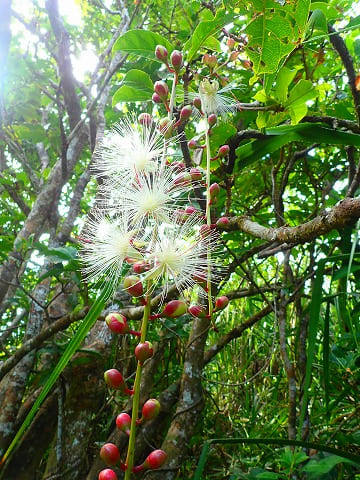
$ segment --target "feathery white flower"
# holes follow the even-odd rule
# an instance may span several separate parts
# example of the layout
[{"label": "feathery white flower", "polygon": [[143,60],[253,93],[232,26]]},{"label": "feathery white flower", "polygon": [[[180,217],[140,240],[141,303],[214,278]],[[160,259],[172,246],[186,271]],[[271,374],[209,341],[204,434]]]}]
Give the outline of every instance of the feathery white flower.
[{"label": "feathery white flower", "polygon": [[206,78],[200,82],[199,90],[199,94],[201,101],[201,106],[202,110],[205,115],[216,114],[220,116],[236,110],[238,102],[233,98],[225,94],[232,90],[233,86],[231,83],[220,89],[219,88],[219,84],[217,80],[210,80]]},{"label": "feathery white flower", "polygon": [[143,260],[143,255],[134,247],[133,242],[136,232],[128,227],[130,224],[129,219],[126,215],[122,215],[114,219],[107,218],[103,213],[95,211],[92,217],[87,222],[82,239],[83,244],[82,251],[82,257],[85,264],[83,271],[88,280],[95,279],[100,279],[107,275],[109,281],[114,282],[114,288],[121,275],[124,261],[129,260]]},{"label": "feathery white flower", "polygon": [[[152,280],[155,284],[161,280],[164,281],[163,297],[167,294],[170,282],[173,282],[181,293],[185,290],[193,287],[197,285],[196,278],[200,278],[207,279],[209,267],[213,270],[216,265],[216,246],[218,238],[217,234],[212,230],[203,238],[196,230],[196,226],[197,219],[190,217],[186,222],[180,225],[163,225],[157,237],[151,246],[146,261],[154,266],[145,274],[145,280]],[[208,252],[210,248],[213,256],[208,258]],[[217,278],[216,274],[212,273],[213,280]],[[205,294],[205,290],[201,289],[199,293]]]},{"label": "feathery white flower", "polygon": [[[192,190],[191,176],[185,172],[179,174],[177,171],[170,166],[159,169],[151,174],[147,174],[143,172],[139,172],[134,179],[126,182],[120,180],[111,182],[105,185],[102,193],[106,203],[105,208],[113,208],[115,211],[124,212],[132,219],[132,225],[138,225],[149,219],[153,219],[158,223],[164,222],[167,223],[172,223],[172,217],[181,203],[188,200],[187,195]],[[183,182],[181,175],[190,177]]]},{"label": "feathery white flower", "polygon": [[97,150],[97,158],[94,165],[94,171],[99,175],[119,175],[136,171],[145,172],[154,171],[163,159],[166,149],[167,142],[162,134],[151,125],[141,125],[133,117],[125,117],[104,137]]}]

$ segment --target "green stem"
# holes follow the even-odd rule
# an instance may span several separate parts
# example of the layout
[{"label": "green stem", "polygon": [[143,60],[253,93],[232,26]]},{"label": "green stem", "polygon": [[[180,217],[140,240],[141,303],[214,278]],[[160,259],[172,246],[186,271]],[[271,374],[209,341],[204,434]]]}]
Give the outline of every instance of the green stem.
[{"label": "green stem", "polygon": [[173,117],[173,111],[175,102],[176,90],[176,86],[178,82],[178,75],[175,71],[174,76],[170,99],[169,110],[169,114],[168,116],[171,121]]},{"label": "green stem", "polygon": [[[210,170],[211,156],[210,143],[209,130],[209,126],[207,123],[205,135],[206,143],[206,155],[207,159],[206,166],[206,220],[209,227],[211,226],[211,215],[210,192]],[[208,264],[207,281],[208,311],[209,318],[212,319],[213,308],[211,290],[211,250],[208,246],[207,253],[207,262]]]},{"label": "green stem", "polygon": [[[138,417],[140,394],[140,386],[142,370],[142,366],[138,360],[134,387],[134,391],[132,409],[132,414],[130,432],[129,442],[126,460],[127,469],[125,472],[124,480],[130,480],[134,463],[136,428],[136,421]],[[140,343],[144,343],[146,339],[147,327],[151,309],[151,296],[149,293],[146,297],[146,306],[145,304],[141,328],[141,334]],[[149,292],[150,290],[150,285],[147,285]]]}]

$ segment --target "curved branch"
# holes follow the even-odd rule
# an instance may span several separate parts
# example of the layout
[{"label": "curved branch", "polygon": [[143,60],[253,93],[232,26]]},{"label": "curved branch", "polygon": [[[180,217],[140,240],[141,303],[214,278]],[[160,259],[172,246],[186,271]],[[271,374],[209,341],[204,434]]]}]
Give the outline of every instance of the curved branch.
[{"label": "curved branch", "polygon": [[230,218],[229,224],[225,226],[219,226],[218,229],[229,231],[238,230],[250,234],[251,236],[265,240],[298,244],[305,243],[328,233],[333,230],[342,228],[360,218],[360,197],[356,198],[346,198],[342,200],[329,211],[323,213],[312,220],[303,224],[293,227],[284,226],[277,228],[271,228],[265,227],[243,216]]}]

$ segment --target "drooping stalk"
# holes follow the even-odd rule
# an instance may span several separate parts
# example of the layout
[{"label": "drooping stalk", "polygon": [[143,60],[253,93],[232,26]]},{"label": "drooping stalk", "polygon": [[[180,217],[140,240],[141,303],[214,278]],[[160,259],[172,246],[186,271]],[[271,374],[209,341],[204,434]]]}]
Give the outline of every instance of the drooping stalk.
[{"label": "drooping stalk", "polygon": [[[210,142],[209,131],[210,127],[207,122],[205,135],[206,145],[206,222],[209,228],[211,227],[211,207],[210,184],[210,169],[211,157]],[[208,246],[207,253],[207,261],[208,265],[207,274],[207,287],[208,309],[208,314],[211,321],[213,310],[212,298],[211,285],[211,250]]]},{"label": "drooping stalk", "polygon": [[[130,480],[134,463],[134,462],[136,431],[136,421],[138,418],[140,395],[140,387],[142,371],[143,367],[138,360],[134,386],[134,391],[132,407],[132,414],[130,432],[128,448],[126,460],[127,469],[125,472],[124,480]],[[145,303],[141,327],[141,332],[140,343],[144,343],[146,339],[147,329],[151,308],[151,293],[146,294],[146,305]],[[149,283],[147,286],[147,292],[151,291]]]}]

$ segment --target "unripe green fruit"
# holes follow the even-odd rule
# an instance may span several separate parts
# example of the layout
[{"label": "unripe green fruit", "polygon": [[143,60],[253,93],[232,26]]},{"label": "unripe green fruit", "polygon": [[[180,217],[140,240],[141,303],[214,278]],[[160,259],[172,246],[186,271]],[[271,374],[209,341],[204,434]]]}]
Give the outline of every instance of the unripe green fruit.
[{"label": "unripe green fruit", "polygon": [[165,463],[167,456],[167,454],[162,450],[158,449],[151,452],[143,463],[143,467],[146,469],[155,469],[159,468]]},{"label": "unripe green fruit", "polygon": [[105,469],[100,472],[98,476],[98,480],[118,480],[118,478],[115,472],[111,469]]},{"label": "unripe green fruit", "polygon": [[156,399],[148,399],[143,406],[142,411],[142,416],[143,420],[151,420],[157,417],[160,411],[161,406],[158,400]]},{"label": "unripe green fruit", "polygon": [[114,466],[118,464],[120,460],[120,453],[116,445],[115,445],[111,443],[107,443],[102,446],[102,447],[100,451],[100,456],[103,461],[108,465]]},{"label": "unripe green fruit", "polygon": [[172,300],[165,305],[162,314],[163,316],[169,318],[175,318],[180,316],[186,313],[187,309],[187,307],[186,303],[180,300]]},{"label": "unripe green fruit", "polygon": [[147,341],[143,342],[145,343],[140,343],[136,346],[135,351],[135,355],[136,359],[140,362],[140,364],[144,363],[147,359],[152,357],[153,353],[153,346],[151,342]]},{"label": "unripe green fruit", "polygon": [[156,58],[165,63],[166,62],[167,62],[168,55],[168,51],[167,50],[164,46],[160,45],[157,45],[155,49],[155,54]]}]

